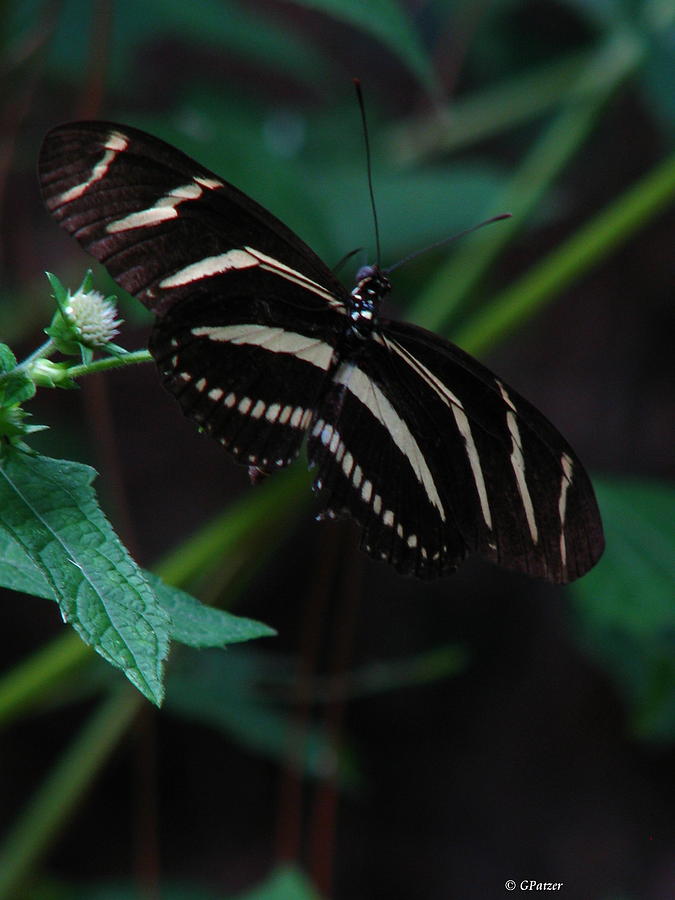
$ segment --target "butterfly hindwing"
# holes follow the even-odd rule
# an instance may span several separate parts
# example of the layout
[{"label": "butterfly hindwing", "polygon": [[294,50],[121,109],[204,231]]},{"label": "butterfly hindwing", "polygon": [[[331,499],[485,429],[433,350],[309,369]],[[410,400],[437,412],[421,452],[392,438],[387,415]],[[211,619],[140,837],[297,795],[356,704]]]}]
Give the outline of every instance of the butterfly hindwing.
[{"label": "butterfly hindwing", "polygon": [[[571,448],[545,417],[493,374],[455,346],[416,326],[382,320],[370,350],[354,364],[344,364],[336,371],[334,394],[345,398],[332,423],[324,425],[331,412],[320,410],[309,441],[309,455],[318,464],[321,486],[326,489],[328,507],[355,517],[365,528],[365,547],[373,556],[387,559],[400,569],[428,578],[452,571],[468,553],[478,553],[506,567],[557,582],[571,581],[592,566],[602,551],[602,534],[596,502],[588,477]],[[345,453],[361,447],[355,458],[366,463],[356,473]],[[394,480],[386,476],[391,470],[398,474]]]},{"label": "butterfly hindwing", "polygon": [[184,411],[232,453],[239,462],[268,470],[287,465],[298,453],[314,412],[327,373],[333,362],[337,332],[328,331],[326,316],[317,324],[307,313],[297,314],[291,324],[285,304],[275,302],[274,295],[258,293],[254,299],[245,295],[245,284],[238,288],[236,282],[241,276],[237,273],[222,278],[233,279],[219,294],[217,283],[204,293],[179,302],[158,320],[150,338],[150,349],[157,362],[166,387],[177,397]]},{"label": "butterfly hindwing", "polygon": [[390,561],[402,572],[430,578],[454,570],[467,553],[456,529],[448,528],[444,508],[418,434],[414,434],[410,407],[392,387],[394,383],[387,377],[388,357],[382,346],[375,346],[368,356],[341,365],[335,374],[333,385],[322,397],[308,442],[308,456],[318,469],[315,486],[324,492],[324,501],[333,515],[350,515],[364,527],[362,547],[375,558]]}]

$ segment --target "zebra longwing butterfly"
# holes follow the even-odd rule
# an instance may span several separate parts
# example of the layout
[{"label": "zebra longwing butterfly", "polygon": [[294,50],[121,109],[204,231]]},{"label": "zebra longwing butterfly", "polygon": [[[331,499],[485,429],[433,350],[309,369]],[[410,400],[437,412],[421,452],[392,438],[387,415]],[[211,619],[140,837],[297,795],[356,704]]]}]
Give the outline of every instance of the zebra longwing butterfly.
[{"label": "zebra longwing butterfly", "polygon": [[386,273],[375,266],[361,268],[350,294],[312,250],[274,216],[243,193],[168,144],[138,130],[105,122],[82,122],[60,126],[49,133],[40,152],[39,172],[45,204],[58,223],[107,268],[113,278],[157,315],[149,344],[166,387],[178,400],[184,412],[224,446],[237,462],[268,472],[290,464],[306,437],[309,462],[318,469],[314,485],[326,498],[325,516],[349,515],[363,527],[362,546],[371,556],[391,562],[399,571],[430,579],[451,573],[469,553],[477,553],[505,567],[564,584],[592,568],[603,550],[602,526],[590,480],[573,451],[547,419],[503,381],[457,347],[420,327],[380,317],[377,307],[391,286]]}]

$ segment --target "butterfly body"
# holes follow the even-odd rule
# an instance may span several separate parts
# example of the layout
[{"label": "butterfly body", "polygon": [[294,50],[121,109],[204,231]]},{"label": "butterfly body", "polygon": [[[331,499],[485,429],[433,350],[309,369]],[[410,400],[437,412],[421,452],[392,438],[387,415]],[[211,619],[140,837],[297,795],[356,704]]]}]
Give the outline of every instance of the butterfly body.
[{"label": "butterfly body", "polygon": [[45,204],[60,224],[106,267],[116,281],[157,315],[149,344],[164,383],[186,412],[237,460],[259,475],[286,466],[297,456],[304,441],[329,516],[349,515],[363,526],[363,546],[373,557],[391,562],[400,571],[429,579],[450,573],[473,551],[509,568],[562,583],[587,572],[602,552],[602,528],[590,481],[571,448],[544,416],[481,364],[447,341],[416,326],[381,317],[380,302],[391,286],[387,274],[375,266],[361,268],[350,294],[312,250],[274,216],[240,191],[166,143],[129,127],[97,122],[63,125],[47,135],[39,163]]}]

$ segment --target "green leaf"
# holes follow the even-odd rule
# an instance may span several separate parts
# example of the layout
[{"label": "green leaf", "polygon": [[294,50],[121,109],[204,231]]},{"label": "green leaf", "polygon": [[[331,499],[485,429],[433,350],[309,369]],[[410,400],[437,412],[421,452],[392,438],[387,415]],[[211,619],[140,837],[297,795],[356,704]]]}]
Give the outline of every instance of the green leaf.
[{"label": "green leaf", "polygon": [[170,634],[173,639],[187,645],[198,648],[211,647],[223,647],[229,644],[246,641],[257,638],[276,635],[276,631],[263,623],[234,615],[226,611],[204,605],[195,598],[180,589],[167,585],[157,576],[149,572],[145,572],[145,577],[154,590],[158,600],[171,619]]},{"label": "green leaf", "polygon": [[36,390],[35,384],[25,372],[19,370],[0,376],[0,407],[6,408],[7,407],[17,405],[30,398],[35,394]]},{"label": "green leaf", "polygon": [[299,869],[294,866],[283,865],[274,871],[266,881],[253,889],[238,895],[232,900],[319,900],[319,895],[314,889],[308,879]]},{"label": "green leaf", "polygon": [[675,607],[673,603],[675,579],[675,488],[665,484],[631,481],[597,482],[596,488],[606,533],[606,549],[603,558],[593,570],[573,586],[577,624],[584,642],[592,654],[602,662],[620,687],[630,706],[634,730],[645,737],[667,739],[675,737],[675,659],[673,652],[675,637]]},{"label": "green leaf", "polygon": [[[10,449],[5,453],[0,470],[0,544],[5,545],[4,561],[13,556],[22,563],[18,575],[8,586],[44,592],[44,581],[60,607],[63,618],[106,660],[122,670],[132,683],[152,702],[159,704],[162,698],[162,663],[168,651],[168,615],[158,603],[142,572],[128,555],[100,508],[91,485],[95,472],[89,467],[76,463],[29,455]],[[28,566],[27,559],[38,569],[41,580]]]},{"label": "green leaf", "polygon": [[15,357],[9,346],[3,343],[0,343],[0,375],[9,372],[16,367],[17,362]]},{"label": "green leaf", "polygon": [[16,371],[17,361],[11,349],[5,344],[0,343],[0,407],[5,408],[20,403],[34,395],[35,391],[35,386],[32,381],[23,371]]},{"label": "green leaf", "polygon": [[401,3],[396,0],[370,0],[366,3],[361,0],[295,0],[300,5],[318,10],[337,19],[348,23],[370,34],[379,40],[399,58],[427,89],[436,92],[437,86],[429,56],[425,51],[416,28]]},{"label": "green leaf", "polygon": [[[23,545],[13,537],[11,533],[0,524],[0,586],[13,590],[48,599],[57,599],[48,581],[31,557]],[[0,511],[0,523],[4,523],[4,511]]]},{"label": "green leaf", "polygon": [[28,451],[27,446],[19,438],[34,432],[46,429],[48,426],[28,425],[25,420],[31,416],[21,406],[14,404],[10,406],[0,406],[0,457],[5,446],[15,446]]},{"label": "green leaf", "polygon": [[[52,289],[53,295],[59,309],[64,309],[67,304],[68,296],[68,291],[58,277],[54,274],[49,272],[44,272],[49,282]],[[88,270],[85,279],[91,274],[91,270]]]}]

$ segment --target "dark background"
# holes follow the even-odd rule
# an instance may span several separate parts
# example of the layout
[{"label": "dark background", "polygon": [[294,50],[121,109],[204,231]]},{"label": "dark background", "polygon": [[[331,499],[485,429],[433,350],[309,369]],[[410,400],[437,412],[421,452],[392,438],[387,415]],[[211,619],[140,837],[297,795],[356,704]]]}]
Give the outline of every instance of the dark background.
[{"label": "dark background", "polygon": [[[107,884],[144,886],[145,896],[173,896],[235,896],[262,881],[280,857],[294,856],[324,886],[332,879],[335,898],[488,898],[505,896],[506,879],[564,882],[564,897],[594,900],[663,900],[675,896],[672,738],[675,733],[672,614],[651,625],[652,594],[628,591],[634,615],[622,619],[616,585],[634,583],[624,571],[588,576],[591,589],[555,589],[470,560],[453,578],[426,586],[361,557],[349,525],[316,524],[299,497],[296,519],[260,534],[235,577],[201,584],[208,598],[276,627],[279,637],[222,653],[186,651],[173,656],[165,711],[146,710],[97,779],[21,896],[98,897]],[[207,12],[220,4],[192,4],[192,28],[180,29],[174,5],[147,4],[142,22],[132,4],[9,4],[3,12],[6,28],[0,185],[2,218],[0,325],[19,358],[36,346],[51,313],[44,269],[76,288],[89,261],[42,210],[33,168],[42,136],[57,121],[93,116],[141,125],[178,144],[273,208],[333,263],[353,247],[372,244],[358,113],[349,79],[358,74],[365,84],[377,169],[384,170],[380,213],[386,262],[480,219],[492,188],[504,185],[556,107],[452,152],[440,146],[410,164],[396,154],[395,129],[431,112],[430,95],[386,42],[338,15],[272,1],[246,4],[246,11],[310,49],[296,69],[251,50],[252,33],[226,22],[209,34]],[[600,264],[482,358],[558,424],[600,484],[644,483],[661,503],[673,474],[673,209],[651,219]],[[42,452],[96,465],[102,502],[139,561],[150,567],[234,500],[250,492],[245,474],[183,419],[149,366],[89,380],[80,392],[40,391],[30,411],[52,430],[33,442]],[[617,87],[574,155],[548,190],[537,213],[495,265],[473,303],[480,304],[525,272],[672,152],[674,101],[661,59],[672,29],[647,43],[646,61]],[[606,4],[617,20],[602,19],[602,3],[505,2],[405,5],[441,84],[446,108],[565,54],[597,47],[622,18],[637,34],[649,4]],[[341,763],[337,790],[312,776],[294,793],[286,757],[259,721],[259,744],[205,714],[196,695],[217,695],[230,680],[237,704],[237,671],[285,718],[298,656],[316,646],[318,674],[334,672],[342,666],[358,674],[343,686],[350,702],[311,705],[311,721],[338,734]],[[109,675],[94,665],[1,736],[0,815],[7,828],[91,711]],[[57,610],[45,600],[9,594],[0,607],[6,670],[62,632]],[[445,255],[436,251],[401,272],[392,303],[400,314]],[[414,194],[402,202],[395,188],[423,172],[437,178],[436,207],[429,209]],[[651,516],[649,506],[605,507],[608,538]],[[129,303],[121,343],[131,349],[144,344],[148,321]],[[378,688],[363,689],[363,669],[382,673]],[[474,188],[455,200],[458,170]],[[293,840],[298,820],[304,824],[302,841]]]}]

